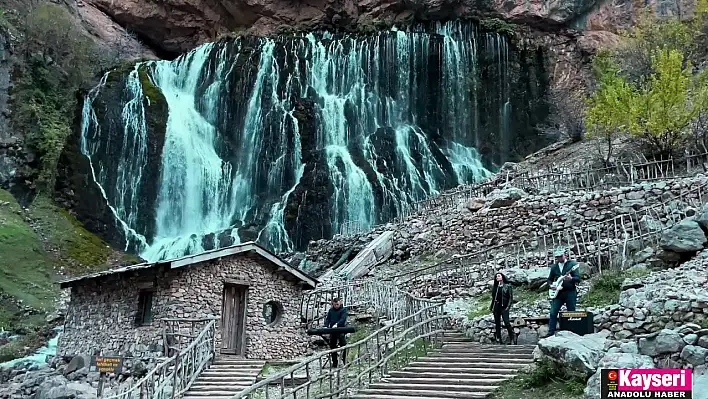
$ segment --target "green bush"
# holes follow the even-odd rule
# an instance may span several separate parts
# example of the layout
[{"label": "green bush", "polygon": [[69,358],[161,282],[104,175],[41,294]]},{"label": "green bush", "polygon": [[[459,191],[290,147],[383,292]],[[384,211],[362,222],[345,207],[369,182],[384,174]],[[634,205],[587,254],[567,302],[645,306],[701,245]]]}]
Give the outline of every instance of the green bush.
[{"label": "green bush", "polygon": [[603,307],[618,302],[623,282],[625,278],[635,278],[648,274],[647,270],[635,271],[610,270],[602,273],[597,277],[593,281],[590,289],[586,295],[581,299],[584,306],[597,307]]},{"label": "green bush", "polygon": [[567,373],[565,369],[558,364],[548,359],[542,359],[532,371],[521,375],[521,384],[523,388],[536,388],[543,387],[552,382],[563,382],[568,394],[575,395],[582,394],[587,382],[581,377]]}]

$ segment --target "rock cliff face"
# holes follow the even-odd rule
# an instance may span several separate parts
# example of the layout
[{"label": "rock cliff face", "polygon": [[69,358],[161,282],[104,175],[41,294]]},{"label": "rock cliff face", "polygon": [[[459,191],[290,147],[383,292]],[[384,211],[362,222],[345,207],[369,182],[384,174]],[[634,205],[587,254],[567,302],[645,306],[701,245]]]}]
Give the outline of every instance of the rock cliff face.
[{"label": "rock cliff face", "polygon": [[496,16],[510,21],[533,25],[547,29],[556,29],[568,26],[584,16],[598,5],[598,0],[563,0],[559,1],[539,0],[526,1],[492,0],[416,0],[412,1],[394,0],[315,0],[294,2],[283,0],[88,0],[88,2],[161,49],[175,53],[185,51],[228,32],[241,32],[260,35],[276,32],[284,28],[307,29],[321,28],[334,29],[359,29],[363,27],[374,27],[389,23],[403,23],[415,20],[443,20],[482,15]]},{"label": "rock cliff face", "polygon": [[589,33],[592,44],[606,43],[617,31],[630,25],[639,11],[653,5],[658,14],[688,17],[693,11],[695,0],[677,0],[640,2],[633,0],[433,0],[314,0],[293,2],[285,0],[85,0],[89,4],[104,12],[121,25],[137,33],[154,47],[172,53],[183,52],[226,33],[235,32],[262,35],[289,29],[357,29],[381,26],[390,23],[403,23],[415,20],[445,20],[475,16],[496,17],[510,22],[533,26],[545,31],[569,28],[602,33]]}]

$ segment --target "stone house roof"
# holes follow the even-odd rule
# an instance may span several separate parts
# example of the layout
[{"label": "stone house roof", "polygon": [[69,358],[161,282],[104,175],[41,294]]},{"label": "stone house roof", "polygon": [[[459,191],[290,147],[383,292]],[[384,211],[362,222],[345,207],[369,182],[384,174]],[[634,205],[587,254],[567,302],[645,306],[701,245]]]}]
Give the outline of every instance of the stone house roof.
[{"label": "stone house roof", "polygon": [[274,266],[290,274],[312,288],[318,283],[317,279],[290,265],[280,258],[254,242],[247,242],[219,249],[207,251],[199,254],[187,256],[170,260],[166,260],[150,263],[147,262],[138,264],[130,265],[85,275],[60,281],[59,284],[62,289],[76,285],[78,283],[106,276],[120,274],[135,271],[139,271],[164,266],[172,269],[197,264],[211,260],[234,255],[251,253],[259,256]]}]

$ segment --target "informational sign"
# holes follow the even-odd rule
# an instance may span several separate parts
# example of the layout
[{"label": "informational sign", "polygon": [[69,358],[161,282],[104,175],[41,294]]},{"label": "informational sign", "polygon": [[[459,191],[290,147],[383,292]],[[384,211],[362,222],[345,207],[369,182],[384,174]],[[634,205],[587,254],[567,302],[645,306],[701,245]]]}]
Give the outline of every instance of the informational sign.
[{"label": "informational sign", "polygon": [[691,369],[601,369],[601,399],[618,398],[669,398],[692,399],[692,391],[693,385]]},{"label": "informational sign", "polygon": [[123,357],[96,356],[92,356],[89,370],[93,372],[107,373],[120,374],[122,370],[123,361]]}]

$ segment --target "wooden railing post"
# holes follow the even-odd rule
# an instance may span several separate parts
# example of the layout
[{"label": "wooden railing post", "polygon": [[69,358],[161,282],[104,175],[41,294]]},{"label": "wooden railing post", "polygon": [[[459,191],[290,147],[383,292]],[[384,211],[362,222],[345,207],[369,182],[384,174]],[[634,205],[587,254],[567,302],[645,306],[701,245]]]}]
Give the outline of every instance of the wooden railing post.
[{"label": "wooden railing post", "polygon": [[176,397],[176,393],[178,389],[177,385],[178,377],[178,369],[180,366],[180,354],[178,353],[175,358],[174,364],[173,377],[172,386],[171,399],[175,399]]}]

